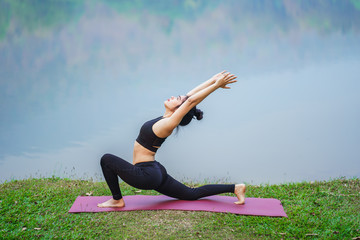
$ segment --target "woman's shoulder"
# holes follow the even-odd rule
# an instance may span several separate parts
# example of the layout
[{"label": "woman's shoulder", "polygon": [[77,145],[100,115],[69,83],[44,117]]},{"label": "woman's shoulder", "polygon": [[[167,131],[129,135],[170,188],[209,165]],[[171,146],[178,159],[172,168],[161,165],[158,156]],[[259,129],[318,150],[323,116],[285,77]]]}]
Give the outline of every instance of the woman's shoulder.
[{"label": "woman's shoulder", "polygon": [[165,138],[172,134],[173,129],[174,129],[170,123],[170,121],[171,121],[169,117],[162,117],[156,122],[155,122],[152,128],[152,129],[156,136],[160,137],[161,138]]}]

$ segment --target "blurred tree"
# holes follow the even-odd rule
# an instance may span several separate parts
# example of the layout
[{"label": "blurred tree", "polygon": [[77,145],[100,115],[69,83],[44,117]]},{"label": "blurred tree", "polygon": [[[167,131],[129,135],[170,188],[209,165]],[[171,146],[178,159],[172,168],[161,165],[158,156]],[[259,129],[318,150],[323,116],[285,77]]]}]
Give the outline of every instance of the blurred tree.
[{"label": "blurred tree", "polygon": [[65,1],[49,0],[42,1],[34,0],[28,0],[24,1],[20,0],[0,0],[0,39],[4,37],[8,29],[10,21],[14,21],[23,28],[31,32],[38,29],[52,29],[71,22],[78,19],[84,11],[84,0],[69,0]]},{"label": "blurred tree", "polygon": [[0,1],[0,40],[2,40],[6,35],[7,31],[9,27],[10,21],[10,11],[9,4],[5,1]]},{"label": "blurred tree", "polygon": [[[162,26],[166,32],[171,32],[174,21],[178,19],[184,19],[190,21],[195,19],[207,10],[219,7],[229,10],[230,14],[228,15],[229,21],[235,21],[241,26],[245,20],[253,23],[257,28],[271,30],[275,28],[280,29],[285,32],[294,27],[305,26],[320,32],[325,33],[340,31],[359,31],[360,25],[360,0],[305,0],[301,1],[279,0],[259,0],[255,1],[243,0],[230,0],[226,1],[212,0],[107,0],[100,1],[96,0],[68,0],[64,1],[54,0],[45,0],[41,1],[37,0],[0,0],[0,40],[3,40],[9,30],[10,23],[13,21],[20,26],[30,32],[39,29],[53,29],[77,21],[83,14],[87,8],[96,7],[100,4],[108,5],[119,13],[128,17],[139,18],[144,14],[152,14],[160,17],[164,17],[164,25]],[[270,24],[276,22],[277,24]]]}]

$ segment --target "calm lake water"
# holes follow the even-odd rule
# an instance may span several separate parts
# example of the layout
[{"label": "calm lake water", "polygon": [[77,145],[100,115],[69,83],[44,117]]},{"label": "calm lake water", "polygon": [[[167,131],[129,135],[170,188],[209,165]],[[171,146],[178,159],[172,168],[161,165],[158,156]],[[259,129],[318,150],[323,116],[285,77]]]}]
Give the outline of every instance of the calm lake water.
[{"label": "calm lake water", "polygon": [[360,177],[360,6],[358,1],[196,1],[192,0],[148,1],[12,1],[2,0],[0,7],[0,182],[31,177],[59,176],[80,179],[103,180],[99,160],[104,153],[112,153],[132,162],[132,147],[142,123],[164,113],[163,101],[173,95],[184,94],[219,71],[228,70],[237,75],[239,81],[229,90],[219,90],[199,105],[204,112],[204,120],[194,122],[166,140],[156,157],[175,178],[186,181],[211,181],[244,182],[252,184],[326,180],[339,177]]}]

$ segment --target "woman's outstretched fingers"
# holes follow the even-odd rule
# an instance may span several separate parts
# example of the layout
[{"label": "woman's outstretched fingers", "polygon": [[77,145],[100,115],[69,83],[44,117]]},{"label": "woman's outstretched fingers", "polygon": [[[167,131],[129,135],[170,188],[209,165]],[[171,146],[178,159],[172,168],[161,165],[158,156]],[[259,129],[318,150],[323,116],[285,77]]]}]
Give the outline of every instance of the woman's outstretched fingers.
[{"label": "woman's outstretched fingers", "polygon": [[223,82],[224,80],[224,84],[221,87],[225,89],[229,89],[231,88],[226,85],[231,84],[236,82],[238,81],[234,79],[238,78],[236,76],[232,74],[233,75],[228,75],[224,77]]},{"label": "woman's outstretched fingers", "polygon": [[233,79],[238,78],[233,74],[232,74],[228,76],[228,78]]}]

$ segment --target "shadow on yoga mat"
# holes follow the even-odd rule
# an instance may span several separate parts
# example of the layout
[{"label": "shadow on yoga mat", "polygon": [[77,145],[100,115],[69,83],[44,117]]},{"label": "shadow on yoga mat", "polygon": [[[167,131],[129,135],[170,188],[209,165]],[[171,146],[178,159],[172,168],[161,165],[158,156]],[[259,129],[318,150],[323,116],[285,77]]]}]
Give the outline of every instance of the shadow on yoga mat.
[{"label": "shadow on yoga mat", "polygon": [[126,205],[124,208],[101,208],[97,207],[97,204],[106,201],[112,197],[110,196],[81,196],[77,197],[72,207],[70,208],[69,213],[92,212],[126,211],[143,210],[176,210],[199,211],[230,213],[245,215],[263,216],[282,217],[287,217],[287,216],[280,201],[276,199],[262,198],[246,198],[244,205],[237,205],[233,203],[238,200],[236,197],[224,196],[212,196],[193,201],[179,200],[162,195],[153,196],[151,195],[131,195],[129,196],[124,196],[124,200]]}]

